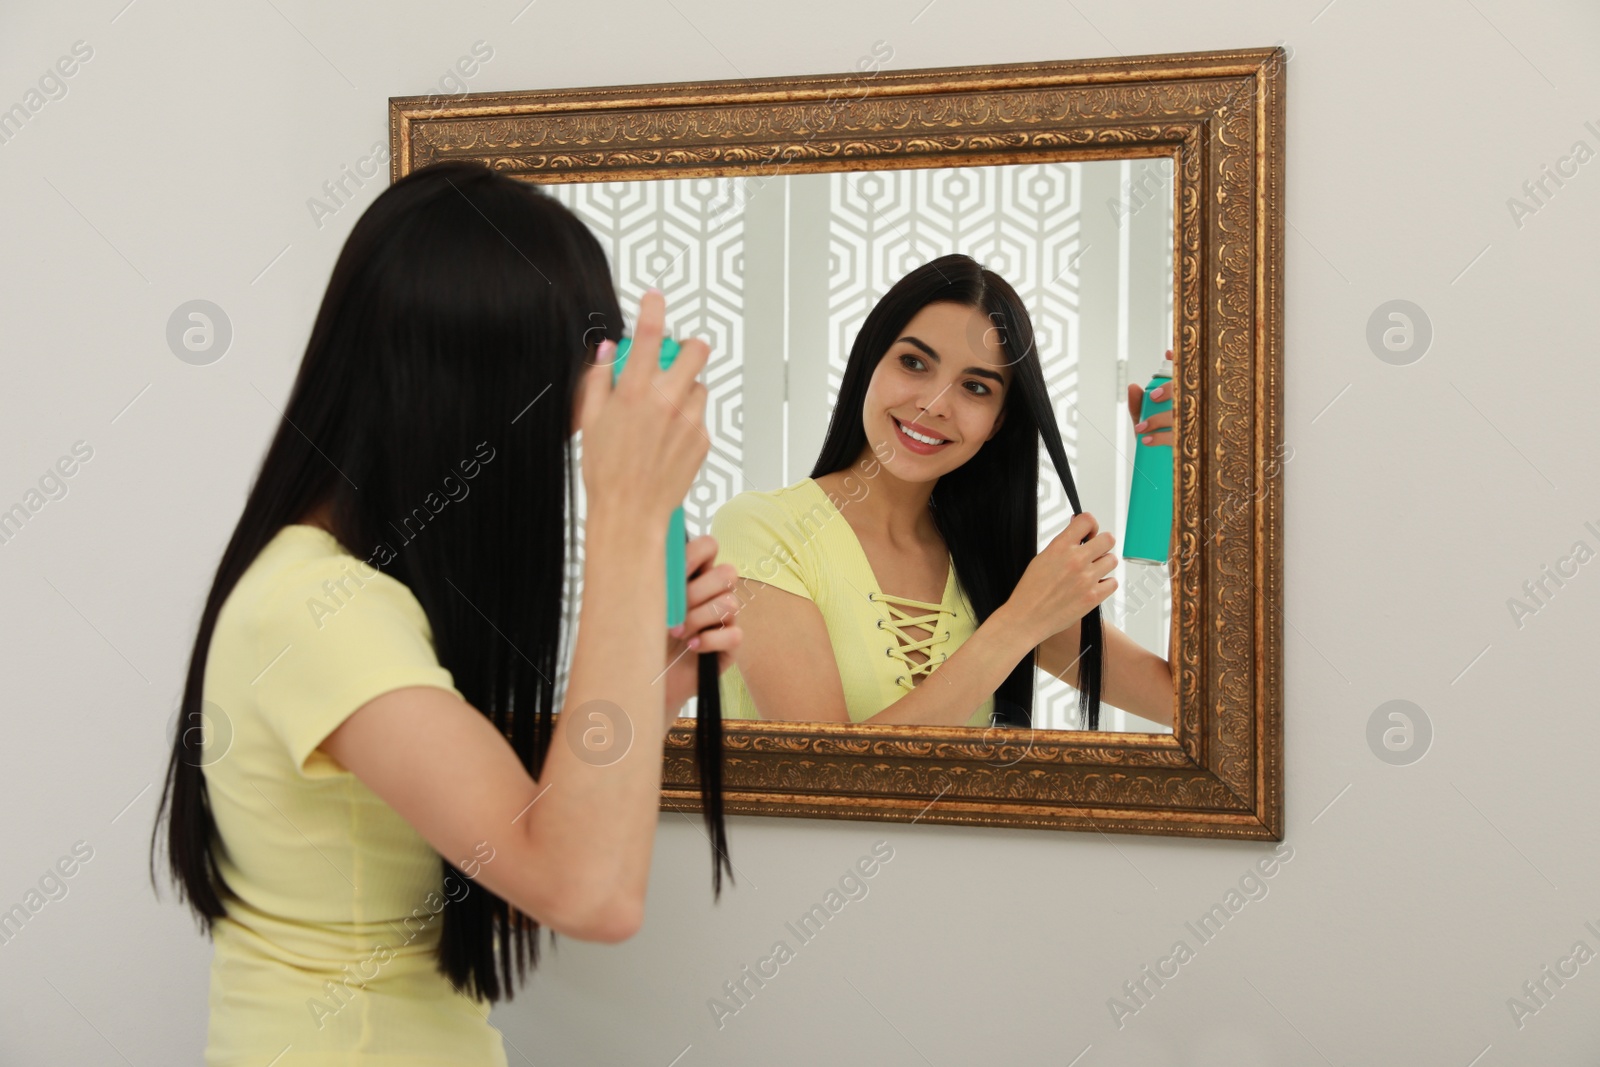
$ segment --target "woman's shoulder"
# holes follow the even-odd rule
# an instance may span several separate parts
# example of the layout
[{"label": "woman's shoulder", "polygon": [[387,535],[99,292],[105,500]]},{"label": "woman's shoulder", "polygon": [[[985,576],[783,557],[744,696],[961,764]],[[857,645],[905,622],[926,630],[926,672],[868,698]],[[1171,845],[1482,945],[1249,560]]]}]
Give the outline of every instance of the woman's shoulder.
[{"label": "woman's shoulder", "polygon": [[814,478],[806,477],[792,484],[772,490],[745,490],[735,495],[730,501],[762,501],[791,508],[808,507],[817,497],[826,496],[819,483]]},{"label": "woman's shoulder", "polygon": [[739,492],[712,516],[710,532],[717,544],[719,562],[733,562],[740,577],[760,581],[803,597],[813,597],[820,580],[816,546],[811,543],[816,531],[825,525],[826,514],[816,512],[824,498],[810,479],[775,490]]},{"label": "woman's shoulder", "polygon": [[742,528],[750,526],[772,526],[782,529],[784,522],[809,511],[825,496],[815,481],[809,477],[791,485],[773,490],[745,490],[735,495],[717,509],[712,518],[713,533],[719,527],[725,529]]},{"label": "woman's shoulder", "polygon": [[396,616],[425,631],[429,630],[427,616],[405,583],[378,568],[372,559],[363,559],[347,550],[332,534],[317,527],[295,524],[281,528],[251,563],[224,604],[224,614],[248,612],[257,627],[267,629],[288,627],[322,630],[328,618],[349,606],[359,608],[351,614]]}]

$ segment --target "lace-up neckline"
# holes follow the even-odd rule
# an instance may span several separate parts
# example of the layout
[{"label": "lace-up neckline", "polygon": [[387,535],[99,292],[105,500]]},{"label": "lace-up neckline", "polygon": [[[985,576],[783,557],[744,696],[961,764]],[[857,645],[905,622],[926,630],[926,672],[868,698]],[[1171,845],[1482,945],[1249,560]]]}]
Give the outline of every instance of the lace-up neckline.
[{"label": "lace-up neckline", "polygon": [[[945,569],[943,592],[935,583],[939,552],[921,551],[921,573],[894,567],[894,575],[874,573],[854,529],[841,516],[851,503],[862,501],[864,482],[839,475],[800,479],[778,490],[741,492],[713,517],[713,530],[728,561],[735,563],[739,574],[811,600],[821,614],[843,689],[847,718],[854,723],[868,722],[894,702],[928,685],[927,677],[949,668],[957,650],[978,631],[978,618],[950,559]],[[736,666],[723,673],[724,718],[750,720],[764,719]],[[981,728],[990,726],[997,699],[988,693],[963,725]],[[884,595],[879,577],[888,579],[890,591],[928,598],[921,600]],[[808,694],[796,691],[776,699],[805,701]],[[908,663],[913,657],[929,659],[927,664]]]},{"label": "lace-up neckline", "polygon": [[[886,655],[899,659],[908,669],[908,674],[897,677],[896,684],[908,690],[914,687],[913,677],[928,674],[948,657],[948,651],[935,656],[931,646],[942,643],[950,638],[950,630],[941,628],[941,618],[946,613],[942,605],[893,596],[875,591],[868,594],[869,601],[885,603],[892,615],[889,621],[879,620],[878,629],[890,631],[897,643],[886,650]],[[930,637],[914,642],[904,628],[913,626],[922,627],[930,632]],[[909,654],[920,650],[928,657],[925,662],[914,661]],[[925,613],[913,616],[897,605],[920,609]]]}]

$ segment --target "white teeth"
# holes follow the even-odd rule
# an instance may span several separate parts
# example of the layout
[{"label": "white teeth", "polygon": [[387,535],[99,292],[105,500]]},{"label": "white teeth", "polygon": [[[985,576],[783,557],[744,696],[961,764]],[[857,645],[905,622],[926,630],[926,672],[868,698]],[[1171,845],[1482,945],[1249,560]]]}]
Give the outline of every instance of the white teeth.
[{"label": "white teeth", "polygon": [[897,420],[897,424],[904,433],[914,440],[931,445],[935,445],[947,443],[941,439],[928,437],[913,431]]}]

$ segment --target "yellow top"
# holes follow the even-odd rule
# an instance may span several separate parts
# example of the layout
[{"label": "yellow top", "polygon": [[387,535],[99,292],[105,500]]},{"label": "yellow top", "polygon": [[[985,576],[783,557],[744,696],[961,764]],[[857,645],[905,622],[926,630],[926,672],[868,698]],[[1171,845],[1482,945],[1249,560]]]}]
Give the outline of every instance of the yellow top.
[{"label": "yellow top", "polygon": [[[865,553],[848,522],[823,487],[809,477],[794,485],[769,492],[747,491],[736,495],[714,514],[710,531],[718,545],[718,563],[733,563],[739,575],[812,600],[823,615],[842,682],[848,715],[853,723],[870,718],[913,690],[917,676],[930,674],[977,630],[977,619],[950,563],[942,601],[934,604],[885,594],[880,588]],[[735,665],[721,675],[723,716],[730,719],[762,719]],[[992,694],[964,725],[989,727],[994,706]],[[931,636],[917,641],[904,630],[915,625],[927,630]],[[924,651],[928,662],[918,663],[908,653]]]},{"label": "yellow top", "polygon": [[451,674],[437,662],[427,617],[407,586],[344,551],[330,534],[313,526],[291,525],[280,530],[248,568],[220,611],[206,666],[203,768],[218,832],[212,843],[231,894],[224,894],[227,915],[214,923],[206,1060],[207,1067],[350,1067],[357,1064],[378,1067],[506,1067],[502,1036],[487,1020],[488,1004],[457,992],[435,966],[444,909],[480,889],[458,874],[445,879],[439,855],[415,829],[317,745],[351,713],[373,697],[403,686],[429,685],[457,692]]}]

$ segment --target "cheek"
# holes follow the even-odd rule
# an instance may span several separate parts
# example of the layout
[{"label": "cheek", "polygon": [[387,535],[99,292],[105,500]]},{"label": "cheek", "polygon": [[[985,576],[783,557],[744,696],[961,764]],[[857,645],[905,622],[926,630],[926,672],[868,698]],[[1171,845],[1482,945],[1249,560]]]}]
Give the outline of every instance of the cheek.
[{"label": "cheek", "polygon": [[992,412],[973,412],[971,420],[971,429],[964,434],[966,439],[976,442],[976,447],[980,447],[994,436],[999,419],[999,409],[997,408]]},{"label": "cheek", "polygon": [[869,423],[874,419],[885,419],[884,411],[903,405],[904,399],[892,383],[887,382],[880,376],[876,376],[870,381],[864,400],[863,421]]}]

